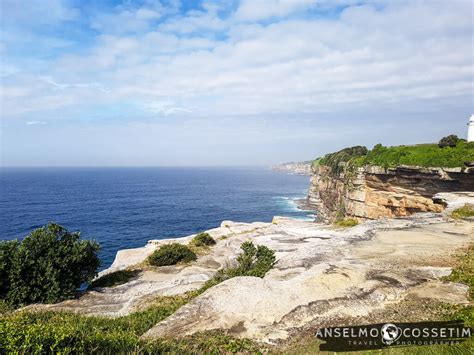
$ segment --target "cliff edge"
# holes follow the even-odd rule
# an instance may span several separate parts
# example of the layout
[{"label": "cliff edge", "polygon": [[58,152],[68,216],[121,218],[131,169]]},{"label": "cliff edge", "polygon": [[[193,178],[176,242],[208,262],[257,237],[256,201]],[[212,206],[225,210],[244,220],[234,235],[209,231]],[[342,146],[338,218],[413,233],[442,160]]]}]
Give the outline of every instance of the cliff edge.
[{"label": "cliff edge", "polygon": [[[426,145],[388,148],[379,146],[370,151],[363,147],[351,147],[328,155],[313,162],[311,173],[311,182],[307,199],[307,203],[316,210],[318,221],[333,222],[346,217],[354,218],[360,221],[390,217],[403,217],[419,212],[441,212],[446,204],[433,196],[438,193],[447,192],[474,191],[474,169],[470,161],[474,160],[474,145],[462,142],[456,147],[441,148],[436,145]],[[437,164],[442,165],[437,167],[410,165],[410,163],[427,164]]]}]

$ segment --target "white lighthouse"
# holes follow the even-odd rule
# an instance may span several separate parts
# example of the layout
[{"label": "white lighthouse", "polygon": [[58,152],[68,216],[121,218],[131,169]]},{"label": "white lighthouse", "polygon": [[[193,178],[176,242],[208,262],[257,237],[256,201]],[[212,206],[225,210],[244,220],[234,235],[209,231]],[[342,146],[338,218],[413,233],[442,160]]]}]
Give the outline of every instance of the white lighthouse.
[{"label": "white lighthouse", "polygon": [[474,114],[472,114],[468,123],[468,128],[467,141],[470,142],[474,141]]}]

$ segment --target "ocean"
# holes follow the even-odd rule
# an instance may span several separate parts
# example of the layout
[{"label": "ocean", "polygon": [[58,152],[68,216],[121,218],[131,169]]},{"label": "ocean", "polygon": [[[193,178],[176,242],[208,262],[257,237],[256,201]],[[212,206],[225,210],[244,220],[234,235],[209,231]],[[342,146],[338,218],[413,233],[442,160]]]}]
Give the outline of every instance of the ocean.
[{"label": "ocean", "polygon": [[111,265],[118,250],[143,246],[150,239],[181,237],[219,226],[223,220],[248,222],[259,221],[270,222],[275,215],[307,219],[312,218],[308,211],[297,210],[295,199],[306,197],[310,177],[291,175],[262,168],[0,168],[0,240],[22,238],[34,229],[53,221],[72,231],[80,231],[83,239],[95,239],[101,246],[102,269]]}]

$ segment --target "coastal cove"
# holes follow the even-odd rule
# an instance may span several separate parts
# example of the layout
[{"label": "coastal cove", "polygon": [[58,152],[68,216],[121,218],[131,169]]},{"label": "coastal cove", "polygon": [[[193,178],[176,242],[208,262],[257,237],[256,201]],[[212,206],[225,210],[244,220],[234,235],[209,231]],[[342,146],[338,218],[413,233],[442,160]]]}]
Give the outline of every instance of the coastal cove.
[{"label": "coastal cove", "polygon": [[96,239],[101,245],[102,269],[110,266],[118,250],[143,246],[148,240],[180,237],[218,226],[224,220],[229,219],[241,222],[270,221],[276,215],[307,219],[313,218],[309,212],[298,210],[294,200],[306,197],[310,177],[274,172],[264,168],[30,168],[1,168],[0,173],[0,240],[22,238],[34,229],[52,221],[62,224],[70,230],[80,230],[84,239]]}]

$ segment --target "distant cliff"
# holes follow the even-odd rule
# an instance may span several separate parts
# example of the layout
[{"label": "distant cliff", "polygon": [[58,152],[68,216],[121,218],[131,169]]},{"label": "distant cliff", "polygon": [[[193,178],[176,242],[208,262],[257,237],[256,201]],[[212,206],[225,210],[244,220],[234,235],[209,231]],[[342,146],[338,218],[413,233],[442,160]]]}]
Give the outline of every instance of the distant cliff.
[{"label": "distant cliff", "polygon": [[285,172],[298,175],[305,175],[310,176],[311,174],[311,166],[312,162],[310,161],[307,161],[303,162],[292,162],[275,165],[271,167],[272,170],[277,171]]},{"label": "distant cliff", "polygon": [[[461,144],[462,148],[468,153],[460,153],[457,164],[466,166],[450,167],[433,167],[411,166],[401,164],[394,166],[384,166],[372,165],[368,159],[380,161],[384,158],[391,157],[390,165],[394,165],[393,151],[402,151],[401,147],[388,148],[379,146],[370,151],[363,147],[352,147],[326,156],[313,162],[310,188],[307,203],[317,211],[317,218],[322,221],[331,222],[348,216],[359,220],[374,219],[389,217],[407,216],[417,212],[441,212],[444,207],[442,201],[432,200],[435,194],[441,192],[474,191],[474,169],[469,162],[474,152],[474,147]],[[442,159],[444,155],[457,155],[453,150],[440,152],[435,158],[430,158],[419,151],[425,151],[428,145],[423,145],[421,150],[416,147],[403,147],[403,151],[411,151],[421,153],[415,158],[421,161],[432,161]],[[431,144],[429,154],[438,151]],[[410,158],[408,154],[400,154],[403,159]],[[449,160],[450,166],[457,163],[453,160]],[[465,164],[461,162],[464,157],[468,160]],[[381,154],[373,151],[378,148]]]}]

